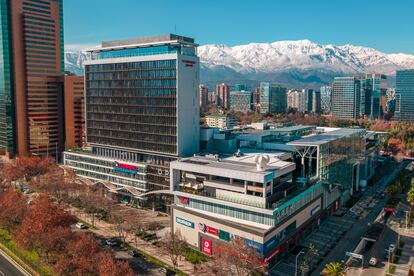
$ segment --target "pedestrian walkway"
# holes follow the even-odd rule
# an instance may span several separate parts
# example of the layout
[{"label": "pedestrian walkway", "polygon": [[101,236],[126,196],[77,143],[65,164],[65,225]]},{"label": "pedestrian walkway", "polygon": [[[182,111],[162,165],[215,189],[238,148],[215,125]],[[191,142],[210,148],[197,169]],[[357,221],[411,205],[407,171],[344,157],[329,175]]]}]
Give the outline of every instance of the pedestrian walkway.
[{"label": "pedestrian walkway", "polygon": [[401,252],[401,256],[399,257],[394,275],[403,276],[407,276],[409,273],[410,269],[414,270],[414,228],[404,229],[406,228],[400,228],[399,227],[398,232],[400,235],[400,240],[403,241],[404,245]]},{"label": "pedestrian walkway", "polygon": [[[132,232],[127,236],[126,241],[127,243],[134,246],[138,249],[155,258],[163,262],[172,267],[173,265],[170,257],[165,254],[161,252],[160,248],[145,241],[141,239],[134,239]],[[101,220],[95,220],[95,225],[96,229],[90,229],[90,231],[97,235],[101,236],[108,239],[117,236],[116,226]],[[198,265],[197,273],[194,273],[194,265],[182,258],[182,259],[178,261],[178,269],[189,275],[211,275],[210,268],[209,270],[207,264]],[[69,210],[74,214],[80,219],[84,220],[90,224],[89,216],[81,210],[73,207]]]}]

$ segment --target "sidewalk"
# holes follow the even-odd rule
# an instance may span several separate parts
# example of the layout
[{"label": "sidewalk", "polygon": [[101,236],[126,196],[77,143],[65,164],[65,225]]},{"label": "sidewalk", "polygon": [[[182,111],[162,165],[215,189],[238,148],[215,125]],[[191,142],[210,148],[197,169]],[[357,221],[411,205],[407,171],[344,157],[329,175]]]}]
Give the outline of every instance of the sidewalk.
[{"label": "sidewalk", "polygon": [[[126,242],[131,245],[136,246],[137,248],[172,267],[173,267],[170,257],[160,251],[160,248],[149,243],[139,238],[135,240],[132,238],[133,234],[131,232],[126,239]],[[95,219],[95,225],[96,229],[90,229],[90,231],[100,236],[107,238],[111,238],[118,235],[114,225],[101,220]],[[189,275],[211,275],[205,264],[201,264],[197,265],[197,271],[198,272],[194,273],[194,265],[183,258],[178,261],[178,265],[177,268],[183,272]],[[73,207],[71,207],[70,212],[88,223],[92,224],[87,214],[81,210]]]}]

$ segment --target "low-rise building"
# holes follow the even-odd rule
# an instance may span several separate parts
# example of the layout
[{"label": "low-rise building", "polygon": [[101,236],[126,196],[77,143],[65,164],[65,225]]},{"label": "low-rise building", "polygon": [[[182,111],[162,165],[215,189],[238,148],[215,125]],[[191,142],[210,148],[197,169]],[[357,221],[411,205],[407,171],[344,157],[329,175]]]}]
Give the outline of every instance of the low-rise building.
[{"label": "low-rise building", "polygon": [[231,129],[235,126],[237,125],[237,120],[232,116],[228,114],[220,114],[216,115],[208,115],[205,117],[206,125],[213,128],[226,129]]},{"label": "low-rise building", "polygon": [[305,185],[292,182],[292,174],[295,169],[295,163],[280,160],[277,153],[259,154],[240,153],[235,156],[226,158],[212,157],[193,157],[171,162],[171,188],[175,196],[172,212],[173,226],[174,231],[180,231],[186,238],[190,245],[209,255],[215,254],[220,246],[220,242],[230,241],[234,237],[243,237],[249,246],[262,255],[265,263],[273,264],[277,258],[288,245],[293,243],[309,229],[316,225],[324,207],[324,185],[320,183]]}]

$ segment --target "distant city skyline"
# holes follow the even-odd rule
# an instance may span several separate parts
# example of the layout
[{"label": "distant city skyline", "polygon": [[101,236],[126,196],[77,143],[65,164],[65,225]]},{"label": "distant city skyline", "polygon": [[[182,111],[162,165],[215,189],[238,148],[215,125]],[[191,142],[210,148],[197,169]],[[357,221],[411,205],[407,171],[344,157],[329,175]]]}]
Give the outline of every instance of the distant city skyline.
[{"label": "distant city skyline", "polygon": [[189,0],[169,1],[164,0],[144,1],[124,0],[118,5],[114,5],[109,1],[87,0],[89,1],[72,0],[64,2],[65,38],[66,49],[82,49],[98,45],[101,41],[168,33],[176,33],[192,37],[200,44],[223,44],[231,46],[254,42],[263,43],[276,41],[308,39],[317,43],[341,45],[350,44],[374,48],[385,53],[401,53],[414,54],[414,41],[411,28],[414,24],[414,19],[410,14],[414,7],[414,1],[388,1],[384,0],[370,1],[347,0],[346,2],[321,0],[312,1],[296,0],[285,2],[267,0],[259,1],[242,1],[229,0],[193,1]]}]

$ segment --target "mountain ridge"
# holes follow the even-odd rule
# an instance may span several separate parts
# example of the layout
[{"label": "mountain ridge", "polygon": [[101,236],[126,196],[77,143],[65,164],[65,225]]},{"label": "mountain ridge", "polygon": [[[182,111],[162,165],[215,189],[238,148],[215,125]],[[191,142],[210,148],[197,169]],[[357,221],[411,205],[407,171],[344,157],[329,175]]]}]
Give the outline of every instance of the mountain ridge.
[{"label": "mountain ridge", "polygon": [[[222,44],[208,44],[197,47],[201,63],[200,70],[200,81],[213,88],[217,82],[244,83],[253,87],[261,81],[269,81],[281,83],[293,88],[306,87],[316,87],[330,83],[335,76],[342,76],[361,75],[367,73],[382,73],[390,76],[389,80],[392,84],[396,70],[414,68],[414,55],[404,54],[405,53],[386,54],[373,48],[348,44],[340,46],[329,44],[318,44],[306,39],[301,40],[295,40],[277,41],[269,43],[252,43],[241,45],[229,46]],[[67,70],[77,74],[83,74],[83,64],[88,59],[84,52],[66,51],[65,56],[65,66]]]}]

